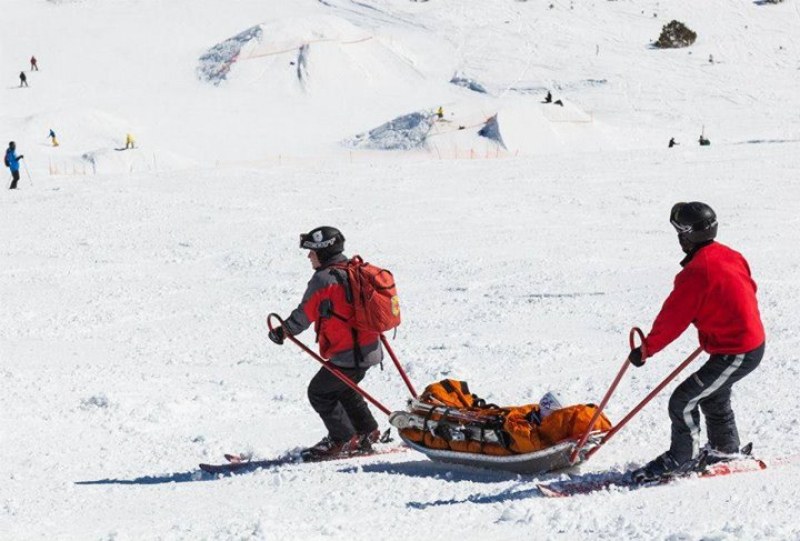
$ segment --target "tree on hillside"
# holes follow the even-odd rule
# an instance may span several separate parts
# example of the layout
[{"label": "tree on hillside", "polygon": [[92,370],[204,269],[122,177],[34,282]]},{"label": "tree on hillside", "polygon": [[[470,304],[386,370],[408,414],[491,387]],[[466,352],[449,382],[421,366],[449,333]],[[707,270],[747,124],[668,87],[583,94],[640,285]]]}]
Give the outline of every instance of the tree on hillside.
[{"label": "tree on hillside", "polygon": [[682,23],[676,20],[672,20],[667,24],[663,26],[662,31],[658,39],[654,44],[655,47],[662,48],[680,48],[689,46],[693,44],[697,38],[697,34],[691,30]]}]

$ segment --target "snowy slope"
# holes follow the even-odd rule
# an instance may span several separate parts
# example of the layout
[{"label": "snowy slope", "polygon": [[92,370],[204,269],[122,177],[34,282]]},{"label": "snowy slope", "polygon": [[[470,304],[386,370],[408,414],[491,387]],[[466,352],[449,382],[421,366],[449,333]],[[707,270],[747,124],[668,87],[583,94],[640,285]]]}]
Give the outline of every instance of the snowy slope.
[{"label": "snowy slope", "polygon": [[[765,458],[793,454],[800,445],[797,393],[800,297],[797,259],[800,156],[798,5],[716,1],[550,3],[475,0],[277,1],[3,1],[16,24],[0,33],[0,141],[16,139],[29,168],[18,191],[0,190],[0,450],[0,539],[406,539],[433,532],[442,539],[799,539],[800,466],[624,493],[545,501],[535,493],[536,478],[434,464],[412,451],[357,462],[300,465],[217,480],[199,475],[195,464],[239,450],[267,458],[320,439],[324,429],[304,397],[316,364],[289,344],[279,349],[266,339],[264,316],[272,310],[285,315],[298,302],[311,271],[296,235],[324,222],[343,229],[349,251],[392,269],[398,280],[405,318],[394,345],[417,388],[443,377],[462,378],[489,401],[532,402],[552,388],[572,401],[599,401],[627,353],[627,329],[648,326],[670,288],[681,253],[666,216],[675,200],[708,200],[720,215],[720,240],[744,252],[752,267],[769,340],[763,367],[735,387],[734,406],[742,435]],[[452,124],[478,124],[495,113],[522,152],[500,154],[469,133],[416,152],[353,152],[340,142],[412,111],[433,110],[442,103]],[[270,34],[286,40],[311,26],[329,31],[321,56],[308,58],[316,87],[298,87],[294,54],[255,56],[232,66],[227,80],[216,86],[197,79],[198,60],[209,48],[257,24],[273,31],[247,50],[265,52]],[[663,451],[670,441],[665,392],[584,467],[585,473],[639,464]],[[607,412],[616,421],[697,345],[691,331],[623,381]],[[364,385],[391,408],[403,408],[407,393],[389,365],[369,372]],[[647,48],[673,16],[700,34],[694,47],[669,52]],[[549,114],[591,118],[588,132],[546,124],[524,131]],[[395,69],[374,73],[377,95],[357,75],[336,78],[344,67],[371,66],[370,73],[401,57]],[[15,76],[35,53],[42,72],[29,74],[30,89],[17,89]],[[448,82],[457,71],[485,85],[485,96]],[[538,103],[548,88],[570,108],[555,113]],[[336,43],[364,34],[376,42],[356,52]],[[97,175],[78,169],[88,151],[99,156]],[[128,130],[136,133],[139,150],[116,152]],[[474,160],[451,160],[455,149],[475,149]],[[63,146],[51,149],[45,137],[52,126]],[[703,125],[712,147],[693,144]],[[682,146],[665,148],[672,135]]]}]

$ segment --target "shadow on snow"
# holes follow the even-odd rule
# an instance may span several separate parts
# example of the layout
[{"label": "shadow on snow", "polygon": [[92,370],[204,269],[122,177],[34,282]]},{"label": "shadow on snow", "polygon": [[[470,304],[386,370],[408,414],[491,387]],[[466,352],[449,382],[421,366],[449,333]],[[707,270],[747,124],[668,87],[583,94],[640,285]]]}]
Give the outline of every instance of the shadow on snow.
[{"label": "shadow on snow", "polygon": [[431,478],[448,482],[467,482],[490,484],[518,480],[516,484],[495,494],[480,493],[459,499],[436,500],[427,502],[415,501],[407,502],[406,507],[414,509],[425,509],[431,507],[447,506],[462,503],[488,504],[542,497],[537,484],[560,478],[564,471],[550,474],[541,474],[536,476],[489,470],[460,465],[420,461],[371,464],[360,466],[353,466],[340,469],[340,473],[381,473],[420,478]]},{"label": "shadow on snow", "polygon": [[123,485],[153,485],[169,483],[179,483],[214,480],[218,477],[203,473],[200,469],[195,471],[179,472],[168,474],[147,476],[143,476],[132,479],[111,479],[113,478],[84,481],[76,481],[75,485],[108,485],[112,484]]},{"label": "shadow on snow", "polygon": [[436,500],[428,502],[407,502],[406,507],[414,509],[425,509],[431,507],[448,506],[461,503],[486,504],[501,503],[532,498],[539,498],[544,497],[536,486],[519,490],[520,486],[526,486],[528,483],[521,483],[518,485],[504,490],[496,494],[476,494],[460,499]]}]

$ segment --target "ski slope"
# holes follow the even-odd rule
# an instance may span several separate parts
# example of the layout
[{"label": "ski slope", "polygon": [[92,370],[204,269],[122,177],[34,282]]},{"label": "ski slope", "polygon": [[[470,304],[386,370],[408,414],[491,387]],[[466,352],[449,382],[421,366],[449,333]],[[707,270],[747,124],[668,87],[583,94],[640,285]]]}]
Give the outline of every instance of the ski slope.
[{"label": "ski slope", "polygon": [[[299,465],[217,479],[199,474],[198,462],[220,462],[224,452],[248,452],[265,459],[321,439],[323,426],[306,401],[306,386],[318,366],[290,343],[278,348],[266,339],[264,316],[273,310],[284,316],[298,303],[312,271],[296,236],[320,224],[337,225],[347,237],[347,252],[392,269],[398,281],[405,320],[392,344],[417,388],[445,377],[463,379],[488,402],[531,403],[552,388],[570,402],[599,401],[627,354],[627,331],[635,324],[647,329],[669,291],[682,255],[667,215],[675,201],[702,200],[712,204],[720,219],[719,239],[746,255],[757,282],[768,347],[761,367],[733,389],[740,435],[767,459],[795,454],[800,444],[798,408],[800,286],[798,280],[800,141],[798,4],[761,5],[747,1],[644,1],[534,2],[459,0],[300,1],[4,0],[3,11],[14,16],[0,35],[0,141],[15,140],[25,159],[19,191],[0,190],[0,481],[0,539],[404,539],[433,533],[441,539],[799,539],[800,468],[796,463],[755,473],[563,499],[541,498],[535,485],[561,475],[520,476],[434,463],[412,451],[345,462]],[[666,391],[576,473],[599,472],[642,464],[670,444]],[[403,115],[443,105],[447,122],[436,122],[425,146],[412,151],[361,151],[342,143]],[[631,369],[606,410],[618,420],[697,346],[690,330],[641,369]],[[249,42],[217,86],[198,78],[199,60],[210,48],[260,24],[263,41]],[[408,392],[389,364],[369,371],[363,386],[392,409],[403,408]],[[685,22],[699,37],[689,49],[658,51],[647,46],[672,17]],[[494,114],[506,149],[475,133]],[[456,72],[482,84],[486,95],[449,83]],[[29,89],[16,87],[32,53],[42,70],[28,74]],[[306,85],[297,77],[300,48],[311,39],[306,58]],[[548,89],[565,102],[563,110],[539,103]],[[126,131],[136,134],[138,149],[120,152]],[[45,136],[53,127],[62,146],[51,148]],[[702,129],[713,145],[695,144]]]}]

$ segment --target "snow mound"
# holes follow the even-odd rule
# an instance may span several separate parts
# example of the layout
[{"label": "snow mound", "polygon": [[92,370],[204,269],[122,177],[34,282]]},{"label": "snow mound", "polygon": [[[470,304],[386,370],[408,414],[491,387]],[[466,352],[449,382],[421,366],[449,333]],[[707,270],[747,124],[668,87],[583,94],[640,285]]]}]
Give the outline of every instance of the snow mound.
[{"label": "snow mound", "polygon": [[[431,110],[423,110],[401,116],[343,142],[348,148],[368,150],[402,150],[407,151],[425,149],[446,157],[499,156],[495,150],[505,151],[501,155],[536,155],[552,153],[593,151],[614,148],[613,138],[608,129],[574,103],[566,102],[562,105],[541,103],[526,97],[487,101],[470,98],[459,102],[448,103],[445,109],[445,118],[440,120]],[[489,104],[497,111],[487,117],[483,112]]]},{"label": "snow mound", "polygon": [[[51,175],[89,175],[105,173],[122,173],[172,171],[196,166],[197,162],[180,154],[154,146],[145,138],[138,138],[137,144],[145,143],[148,147],[129,150],[124,149],[127,132],[137,136],[141,130],[125,118],[94,108],[77,108],[46,111],[22,118],[7,120],[18,146],[29,161],[28,165],[32,171],[41,174],[46,172]],[[54,148],[47,136],[51,128],[56,134],[59,146]]]},{"label": "snow mound", "polygon": [[435,121],[435,116],[430,112],[417,112],[398,117],[368,132],[358,134],[354,138],[347,140],[344,144],[353,148],[379,150],[408,150],[424,148],[427,138]]},{"label": "snow mound", "polygon": [[21,129],[25,139],[29,141],[45,141],[50,129],[54,129],[61,146],[61,150],[77,149],[79,144],[82,148],[123,144],[127,133],[136,130],[130,121],[116,115],[95,108],[76,108],[48,111],[29,116],[24,119]]},{"label": "snow mound", "polygon": [[494,118],[487,122],[480,134],[498,142],[508,151],[522,155],[563,152],[568,151],[594,151],[614,148],[613,138],[608,135],[604,126],[576,105],[567,101],[561,106],[554,104],[544,104],[522,99],[509,102],[501,106]]},{"label": "snow mound", "polygon": [[401,92],[413,90],[424,77],[415,67],[416,59],[407,52],[395,49],[396,45],[384,41],[345,19],[329,15],[280,19],[255,26],[213,47],[201,58],[198,73],[201,79],[217,85],[224,80],[244,88],[250,88],[254,85],[264,87],[273,95],[303,95],[311,93],[327,100],[336,93],[344,93],[356,100],[368,94],[373,100],[377,92],[386,91]]}]

